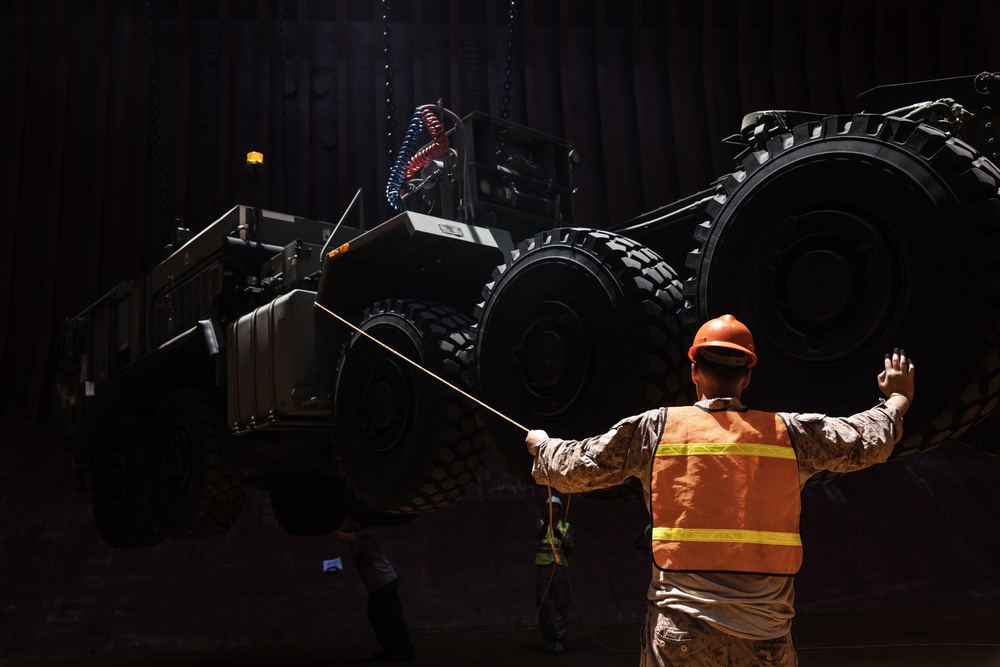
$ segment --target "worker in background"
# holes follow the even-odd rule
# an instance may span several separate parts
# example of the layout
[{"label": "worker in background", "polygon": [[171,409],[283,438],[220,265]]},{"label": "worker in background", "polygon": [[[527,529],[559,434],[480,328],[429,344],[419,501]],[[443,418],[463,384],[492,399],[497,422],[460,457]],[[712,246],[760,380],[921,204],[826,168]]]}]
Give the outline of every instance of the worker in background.
[{"label": "worker in background", "polygon": [[375,661],[386,662],[410,661],[415,659],[415,653],[409,637],[408,630],[398,594],[398,576],[372,530],[355,517],[349,517],[343,529],[332,532],[331,536],[348,544],[359,576],[368,593],[367,614],[377,640],[383,648],[372,656]]},{"label": "worker in background", "polygon": [[761,412],[748,409],[740,400],[757,360],[750,330],[729,314],[706,322],[698,331],[688,354],[698,399],[694,406],[658,408],[622,420],[605,434],[578,441],[550,438],[542,429],[528,432],[526,447],[535,457],[533,472],[535,480],[568,494],[619,485],[633,475],[642,481],[651,512],[652,579],[648,594],[650,603],[642,640],[642,666],[798,665],[791,634],[793,610],[793,578],[801,565],[802,549],[799,533],[800,490],[808,478],[822,469],[842,474],[885,461],[902,434],[903,418],[914,396],[915,365],[900,348],[886,355],[876,383],[886,398],[872,409],[841,419],[815,414]]},{"label": "worker in background", "polygon": [[564,519],[562,500],[553,494],[546,503],[543,517],[536,522],[535,535],[538,544],[535,557],[536,571],[536,600],[540,630],[546,642],[544,652],[558,655],[564,654],[570,594],[567,555],[573,550],[574,542],[571,525]]}]

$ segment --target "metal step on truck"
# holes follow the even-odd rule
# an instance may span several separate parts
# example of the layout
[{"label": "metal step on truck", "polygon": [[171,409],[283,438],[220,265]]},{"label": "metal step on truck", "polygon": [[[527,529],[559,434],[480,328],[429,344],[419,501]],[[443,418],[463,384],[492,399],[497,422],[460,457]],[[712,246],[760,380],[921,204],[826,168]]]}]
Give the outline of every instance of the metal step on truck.
[{"label": "metal step on truck", "polygon": [[[572,205],[573,144],[517,124],[477,113],[460,118],[438,105],[417,108],[388,182],[387,198],[399,214],[370,227],[355,200],[336,224],[239,205],[178,246],[147,274],[123,282],[63,326],[57,397],[62,437],[88,482],[97,527],[108,545],[124,548],[150,546],[167,537],[216,536],[234,523],[249,485],[268,490],[277,522],[294,535],[319,535],[334,529],[350,511],[380,522],[401,521],[459,500],[489,458],[526,478],[531,461],[523,447],[524,428],[543,428],[568,438],[592,435],[635,411],[692,400],[686,338],[699,322],[725,312],[736,313],[754,331],[761,364],[745,397],[753,407],[849,414],[875,402],[869,373],[893,345],[903,345],[921,364],[921,389],[893,457],[919,453],[956,438],[995,454],[999,429],[993,414],[1000,392],[1000,177],[995,144],[998,74],[981,75],[881,87],[858,96],[865,113],[832,115],[774,109],[750,113],[729,141],[739,147],[734,169],[698,193],[605,229],[577,226]],[[609,498],[636,498],[635,483],[607,492]],[[433,139],[417,150],[424,131]]]}]

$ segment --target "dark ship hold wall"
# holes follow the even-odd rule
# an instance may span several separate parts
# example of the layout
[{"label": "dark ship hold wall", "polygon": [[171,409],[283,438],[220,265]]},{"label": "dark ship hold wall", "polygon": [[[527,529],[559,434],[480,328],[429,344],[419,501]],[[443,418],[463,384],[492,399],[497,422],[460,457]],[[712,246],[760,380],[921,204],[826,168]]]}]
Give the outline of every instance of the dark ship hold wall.
[{"label": "dark ship hold wall", "polygon": [[[998,510],[1000,369],[1000,178],[994,114],[1000,97],[1000,55],[986,31],[1000,15],[990,2],[933,4],[757,2],[659,3],[259,2],[15,2],[0,8],[6,121],[0,349],[3,440],[0,652],[21,660],[121,651],[336,641],[364,630],[353,582],[319,572],[337,546],[325,536],[351,514],[381,527],[403,578],[416,632],[531,626],[531,522],[546,491],[530,482],[523,427],[577,437],[601,431],[626,414],[693,398],[685,352],[695,325],[722,312],[734,312],[754,330],[762,362],[746,399],[756,408],[851,413],[878,399],[869,374],[889,347],[902,344],[919,362],[918,394],[891,462],[852,476],[818,476],[804,491],[803,534],[809,558],[798,579],[799,609],[815,612],[923,605],[997,604],[999,539],[981,525]],[[572,500],[582,548],[574,566],[576,613],[593,623],[634,623],[641,617],[649,556],[635,545],[648,519],[636,484]]]}]

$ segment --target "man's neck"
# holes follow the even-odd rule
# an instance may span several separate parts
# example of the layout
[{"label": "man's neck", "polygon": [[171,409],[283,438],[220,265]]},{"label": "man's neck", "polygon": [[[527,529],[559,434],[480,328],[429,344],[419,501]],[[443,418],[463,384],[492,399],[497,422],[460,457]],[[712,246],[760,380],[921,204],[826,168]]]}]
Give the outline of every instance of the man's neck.
[{"label": "man's neck", "polygon": [[731,387],[727,388],[716,386],[698,386],[697,389],[699,400],[710,400],[718,398],[732,398],[741,399],[742,389],[738,387],[734,388]]}]

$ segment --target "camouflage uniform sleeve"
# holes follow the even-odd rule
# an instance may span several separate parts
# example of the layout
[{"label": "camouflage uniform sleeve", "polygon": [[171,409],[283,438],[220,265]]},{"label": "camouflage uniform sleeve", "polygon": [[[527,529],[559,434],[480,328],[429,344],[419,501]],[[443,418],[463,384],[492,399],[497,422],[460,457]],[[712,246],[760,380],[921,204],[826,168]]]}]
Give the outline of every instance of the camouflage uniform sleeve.
[{"label": "camouflage uniform sleeve", "polygon": [[532,472],[534,479],[540,484],[547,484],[564,493],[574,493],[607,488],[620,484],[632,476],[639,476],[648,467],[665,422],[665,410],[655,409],[619,421],[606,433],[581,440],[567,440],[550,437],[539,445]]},{"label": "camouflage uniform sleeve", "polygon": [[881,404],[873,408],[847,417],[837,418],[815,413],[780,413],[788,428],[799,460],[800,476],[802,483],[811,475],[823,470],[839,473],[851,472],[885,461],[903,434],[903,420],[898,411],[890,405]]}]

